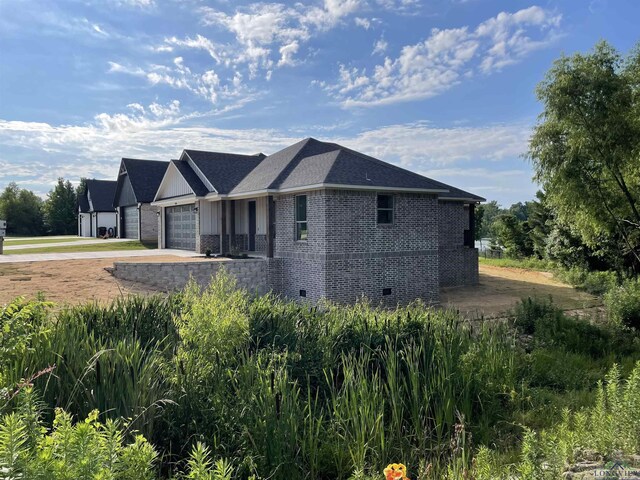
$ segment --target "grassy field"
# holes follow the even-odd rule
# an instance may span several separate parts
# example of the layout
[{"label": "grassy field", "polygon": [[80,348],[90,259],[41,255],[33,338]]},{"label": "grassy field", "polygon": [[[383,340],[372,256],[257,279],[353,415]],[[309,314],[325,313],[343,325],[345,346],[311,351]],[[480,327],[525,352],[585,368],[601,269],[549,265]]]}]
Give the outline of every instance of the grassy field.
[{"label": "grassy field", "polygon": [[100,241],[100,239],[95,238],[81,237],[77,237],[68,237],[64,238],[58,237],[45,237],[34,239],[35,238],[29,239],[21,238],[17,237],[5,239],[5,246],[35,245],[36,244],[61,243],[70,243],[80,241]]},{"label": "grassy field", "polygon": [[105,240],[94,244],[71,245],[57,246],[46,246],[34,248],[10,250],[6,252],[7,255],[26,254],[53,253],[93,252],[98,251],[114,251],[137,250],[154,249],[158,246],[154,244],[144,244],[138,241],[118,242],[111,242]]}]

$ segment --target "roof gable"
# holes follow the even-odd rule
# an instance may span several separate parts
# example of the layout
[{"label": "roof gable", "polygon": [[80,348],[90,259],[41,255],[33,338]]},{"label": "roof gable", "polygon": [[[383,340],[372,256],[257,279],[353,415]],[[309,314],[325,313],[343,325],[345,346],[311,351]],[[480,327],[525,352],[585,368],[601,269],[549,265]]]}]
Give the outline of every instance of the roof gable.
[{"label": "roof gable", "polygon": [[162,161],[123,158],[121,162],[121,166],[116,195],[116,203],[120,200],[120,196],[126,183],[123,181],[125,177],[129,180],[136,203],[150,203],[154,198],[170,162]]},{"label": "roof gable", "polygon": [[114,199],[117,182],[115,181],[99,180],[91,179],[93,180],[86,180],[86,192],[89,205],[89,211],[96,212],[110,212],[114,211],[113,203]]},{"label": "roof gable", "polygon": [[181,159],[188,159],[193,170],[203,183],[208,187],[209,191],[214,191],[220,194],[227,194],[235,187],[265,158],[264,154],[249,155],[235,154],[220,152],[210,152],[194,150],[185,150]]},{"label": "roof gable", "polygon": [[171,160],[155,196],[155,200],[177,197],[187,195],[203,196],[207,194],[208,190],[189,165],[186,160]]}]

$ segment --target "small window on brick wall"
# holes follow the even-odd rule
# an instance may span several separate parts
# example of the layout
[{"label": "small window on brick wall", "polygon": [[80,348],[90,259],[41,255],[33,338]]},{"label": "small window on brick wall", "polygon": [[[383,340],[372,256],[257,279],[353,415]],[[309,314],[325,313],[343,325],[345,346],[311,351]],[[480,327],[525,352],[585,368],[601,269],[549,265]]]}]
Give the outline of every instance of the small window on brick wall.
[{"label": "small window on brick wall", "polygon": [[393,206],[394,200],[393,195],[385,194],[377,194],[377,224],[393,224],[393,216],[394,210]]},{"label": "small window on brick wall", "polygon": [[307,212],[307,195],[299,195],[295,197],[295,211],[296,233],[296,240],[307,240],[308,235]]}]

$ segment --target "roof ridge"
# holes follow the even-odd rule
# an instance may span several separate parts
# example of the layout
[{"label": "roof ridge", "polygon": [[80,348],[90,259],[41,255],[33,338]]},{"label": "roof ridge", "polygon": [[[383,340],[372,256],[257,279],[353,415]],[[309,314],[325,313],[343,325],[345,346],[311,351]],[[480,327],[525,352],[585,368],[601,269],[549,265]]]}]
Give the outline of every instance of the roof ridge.
[{"label": "roof ridge", "polygon": [[418,177],[422,179],[426,179],[430,181],[440,185],[448,189],[452,187],[437,180],[433,179],[396,165],[389,163],[368,155],[352,149],[339,145],[340,150],[348,152],[356,155],[360,157],[377,163],[386,168],[392,169],[396,171],[400,171],[406,174],[409,174],[414,177]]},{"label": "roof ridge", "polygon": [[265,154],[261,152],[254,154],[248,154],[228,152],[218,151],[201,150],[193,149],[184,149],[185,152],[194,152],[210,154],[231,155],[235,156],[248,157],[258,157]]},{"label": "roof ridge", "polygon": [[308,137],[275,153],[273,155],[299,144],[300,146],[296,152],[280,173],[276,177],[267,187],[269,189],[274,188],[278,188],[278,185],[282,183],[291,173],[304,157],[300,157],[301,152],[312,142],[320,142],[312,137]]}]

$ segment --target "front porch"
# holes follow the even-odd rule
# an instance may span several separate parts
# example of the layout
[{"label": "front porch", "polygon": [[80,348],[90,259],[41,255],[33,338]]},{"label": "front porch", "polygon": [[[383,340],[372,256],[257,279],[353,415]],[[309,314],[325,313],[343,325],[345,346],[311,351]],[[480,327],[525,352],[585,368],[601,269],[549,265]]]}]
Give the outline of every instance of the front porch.
[{"label": "front porch", "polygon": [[263,196],[241,199],[198,200],[193,204],[196,216],[195,247],[196,253],[205,254],[208,250],[211,254],[226,255],[240,255],[244,253],[251,256],[273,257],[273,251],[274,201],[272,196]]}]

